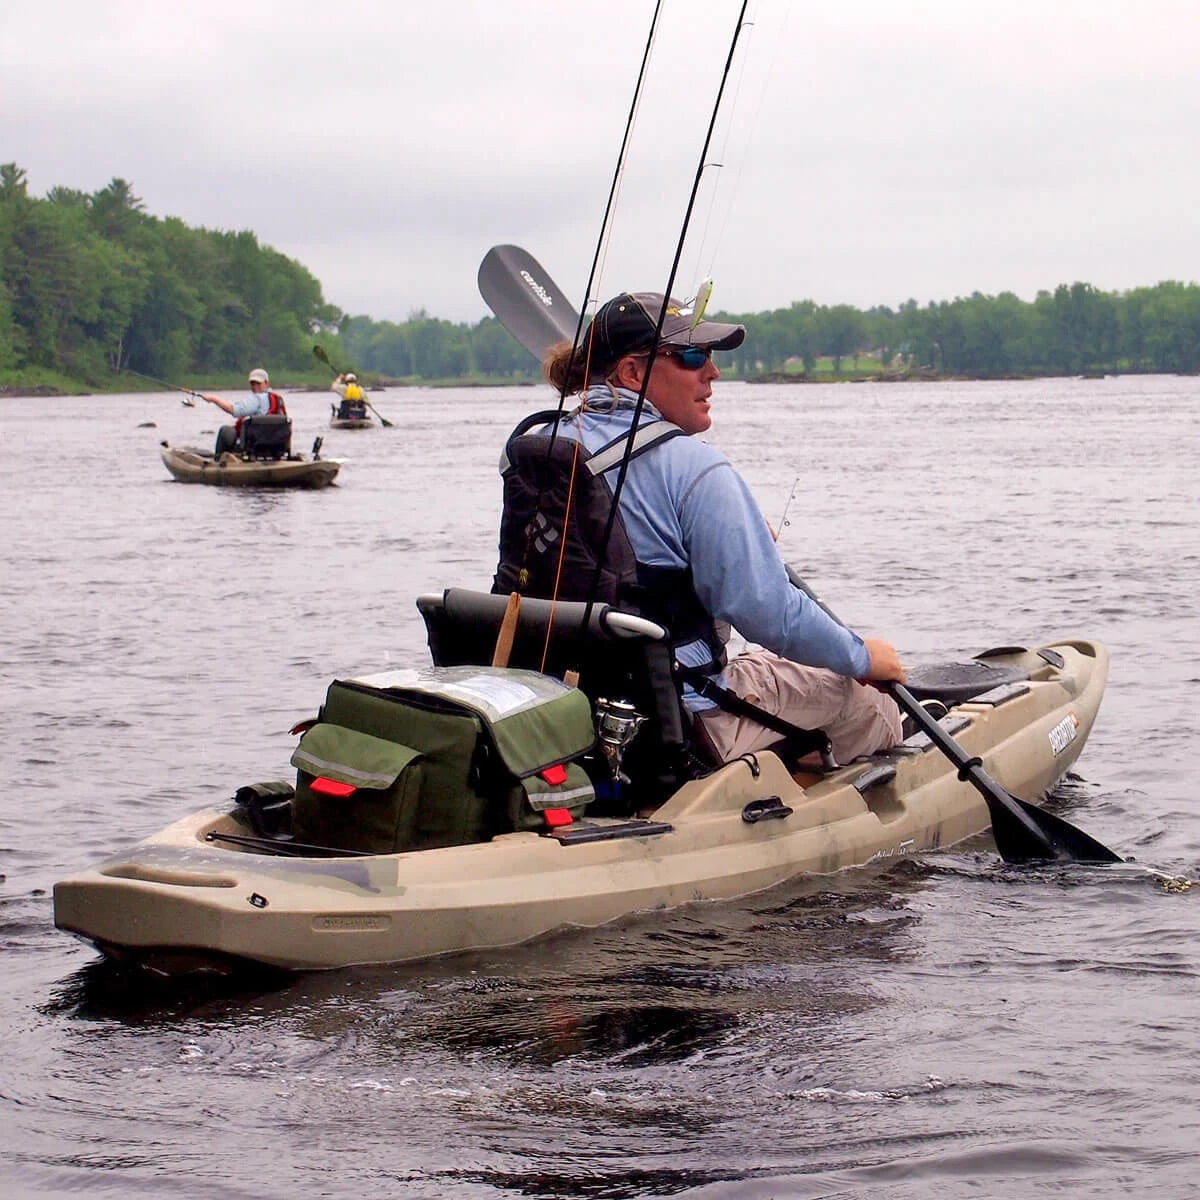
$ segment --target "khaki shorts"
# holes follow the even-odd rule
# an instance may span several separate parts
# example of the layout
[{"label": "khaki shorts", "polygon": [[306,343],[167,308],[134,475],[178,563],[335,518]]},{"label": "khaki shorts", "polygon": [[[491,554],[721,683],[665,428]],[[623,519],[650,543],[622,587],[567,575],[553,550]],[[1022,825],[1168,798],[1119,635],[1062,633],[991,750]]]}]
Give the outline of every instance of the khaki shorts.
[{"label": "khaki shorts", "polygon": [[[830,739],[834,756],[839,763],[895,745],[902,739],[900,710],[892,699],[874,688],[825,669],[804,666],[763,650],[735,656],[725,668],[726,687],[738,696],[802,728],[823,731]],[[714,708],[699,715],[722,761],[728,761],[741,754],[765,748],[780,739],[780,735],[752,720]]]}]

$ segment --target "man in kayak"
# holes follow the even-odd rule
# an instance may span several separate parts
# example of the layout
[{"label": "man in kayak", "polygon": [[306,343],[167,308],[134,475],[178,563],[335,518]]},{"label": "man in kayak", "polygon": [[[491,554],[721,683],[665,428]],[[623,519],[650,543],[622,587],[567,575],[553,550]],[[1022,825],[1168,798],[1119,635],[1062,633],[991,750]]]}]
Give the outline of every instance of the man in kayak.
[{"label": "man in kayak", "polygon": [[[652,617],[668,613],[676,660],[689,684],[683,698],[722,762],[778,741],[781,735],[727,704],[724,709],[702,692],[722,697],[707,681],[797,727],[824,731],[839,762],[893,745],[901,739],[901,718],[894,700],[863,682],[904,680],[904,671],[894,646],[880,639],[862,638],[836,621],[790,581],[769,526],[746,484],[724,456],[697,436],[711,427],[712,383],[720,376],[711,352],[736,348],[745,338],[744,326],[694,320],[675,300],[669,302],[653,364],[650,355],[663,297],[653,293],[623,293],[599,308],[573,356],[569,342],[552,347],[542,367],[547,380],[564,395],[582,395],[581,409],[558,421],[558,437],[579,440],[591,456],[609,446],[622,448],[632,425],[638,394],[649,373],[640,425],[663,419],[678,429],[630,458],[619,500],[619,523],[636,563],[636,583],[617,586],[615,601]],[[538,573],[529,569],[530,545],[547,544],[558,559],[555,517],[543,521],[549,487],[510,486],[507,476],[500,562],[493,591],[519,590]],[[585,598],[593,574],[567,555],[561,597]],[[757,648],[724,660],[730,625]],[[616,451],[603,477],[615,488],[622,454]],[[540,522],[549,536],[535,535]]]},{"label": "man in kayak", "polygon": [[215,405],[236,419],[234,425],[223,426],[218,430],[214,453],[219,458],[222,453],[235,451],[239,448],[242,422],[246,417],[272,414],[287,415],[282,396],[270,389],[268,372],[260,367],[250,371],[248,377],[250,393],[231,402],[217,395],[201,394],[201,399]]},{"label": "man in kayak", "polygon": [[365,419],[367,414],[364,394],[357,380],[356,374],[349,372],[336,376],[330,387],[340,396],[340,402],[336,414],[338,419]]}]

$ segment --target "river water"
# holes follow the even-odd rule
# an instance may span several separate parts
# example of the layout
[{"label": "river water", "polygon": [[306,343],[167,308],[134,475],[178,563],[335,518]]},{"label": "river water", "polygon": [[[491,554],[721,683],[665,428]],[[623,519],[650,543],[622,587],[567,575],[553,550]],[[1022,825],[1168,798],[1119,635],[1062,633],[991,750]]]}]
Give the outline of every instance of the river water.
[{"label": "river water", "polygon": [[879,868],[798,881],[751,898],[642,917],[501,952],[228,986],[165,988],[114,969],[52,925],[52,883],[252,779],[286,777],[293,722],[315,712],[330,678],[428,659],[414,596],[452,584],[487,587],[494,562],[502,439],[519,417],[554,400],[546,389],[394,390],[371,396],[395,429],[329,431],[327,395],[290,395],[298,449],[323,433],[326,455],[345,459],[337,486],[318,493],[243,493],[174,483],[159,460],[158,440],[209,442],[214,416],[164,395],[2,401],[0,693],[3,699],[0,883],[0,1184],[7,1196],[348,1197],[1034,1197],[1194,1197],[1200,1189],[1200,1075],[1197,1048],[1200,888],[1172,891],[1141,864],[1184,878],[1200,875],[1198,664],[1200,379],[1128,376],[1101,380],[775,387],[718,383],[712,437],[743,470],[794,564],[847,622],[892,640],[910,662],[1074,634],[1098,637],[1112,652],[1111,680],[1096,730],[1057,802],[1066,817],[1137,864],[1024,871],[1002,866],[987,840]]}]

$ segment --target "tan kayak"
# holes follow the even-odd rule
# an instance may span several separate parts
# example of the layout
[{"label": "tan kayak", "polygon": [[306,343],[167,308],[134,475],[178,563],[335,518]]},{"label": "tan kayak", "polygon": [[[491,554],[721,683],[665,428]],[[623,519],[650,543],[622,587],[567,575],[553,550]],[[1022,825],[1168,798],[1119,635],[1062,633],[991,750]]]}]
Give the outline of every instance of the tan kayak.
[{"label": "tan kayak", "polygon": [[160,448],[163,463],[174,478],[182,482],[221,486],[307,488],[323,488],[334,481],[342,464],[336,459],[313,459],[295,454],[273,460],[247,460],[228,452],[217,459],[209,452],[193,448],[173,447],[163,442]]},{"label": "tan kayak", "polygon": [[[91,869],[56,884],[55,923],[115,957],[144,960],[167,971],[240,960],[299,970],[406,961],[455,952],[511,945],[564,927],[600,925],[628,914],[747,895],[804,873],[823,873],[942,848],[989,829],[989,808],[925,734],[916,734],[894,750],[833,768],[793,776],[773,752],[748,756],[683,783],[652,809],[600,818],[588,811],[558,827],[505,833],[486,841],[391,853],[325,855],[288,845],[288,799],[276,830],[265,830],[244,805],[193,813]],[[984,691],[952,704],[940,723],[998,784],[1024,800],[1038,802],[1076,761],[1093,725],[1105,686],[1109,656],[1095,641],[1068,639],[1033,650],[1003,649],[968,662],[985,684]],[[387,695],[392,676],[375,680]],[[521,681],[488,677],[488,685]]]}]

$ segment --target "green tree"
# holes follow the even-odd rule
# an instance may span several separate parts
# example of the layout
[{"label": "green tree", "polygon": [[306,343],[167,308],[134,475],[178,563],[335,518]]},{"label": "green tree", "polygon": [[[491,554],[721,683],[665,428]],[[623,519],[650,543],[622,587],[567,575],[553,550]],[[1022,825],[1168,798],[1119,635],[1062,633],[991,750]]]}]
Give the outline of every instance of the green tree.
[{"label": "green tree", "polygon": [[866,332],[866,326],[861,312],[849,305],[838,305],[821,310],[818,325],[822,353],[829,355],[833,360],[834,373],[840,373],[842,359],[849,354],[856,354],[863,343]]}]

